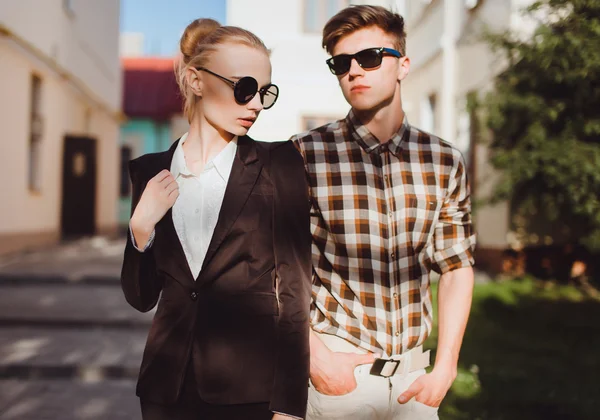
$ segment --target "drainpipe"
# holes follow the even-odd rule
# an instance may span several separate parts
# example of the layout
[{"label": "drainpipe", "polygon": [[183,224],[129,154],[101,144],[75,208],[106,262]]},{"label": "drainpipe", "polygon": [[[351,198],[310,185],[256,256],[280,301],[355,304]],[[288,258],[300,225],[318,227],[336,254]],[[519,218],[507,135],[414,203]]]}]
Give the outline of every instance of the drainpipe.
[{"label": "drainpipe", "polygon": [[463,0],[443,0],[444,29],[441,41],[442,51],[442,81],[441,104],[441,129],[440,133],[442,138],[450,142],[454,142],[457,135],[457,95],[458,55],[457,42],[460,30],[460,26],[462,14]]}]

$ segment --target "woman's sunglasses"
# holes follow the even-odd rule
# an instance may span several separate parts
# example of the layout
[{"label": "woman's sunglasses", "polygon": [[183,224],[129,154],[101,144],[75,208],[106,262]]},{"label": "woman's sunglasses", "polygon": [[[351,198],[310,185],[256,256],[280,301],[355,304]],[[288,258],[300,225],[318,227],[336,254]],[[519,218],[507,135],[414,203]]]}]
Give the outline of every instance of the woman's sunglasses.
[{"label": "woman's sunglasses", "polygon": [[258,87],[258,82],[254,78],[249,76],[243,77],[236,81],[230,80],[203,67],[197,67],[196,69],[200,71],[204,71],[217,77],[231,85],[233,89],[235,101],[241,104],[246,104],[252,100],[257,93],[260,93],[261,102],[264,109],[269,109],[274,105],[278,97],[279,89],[276,85],[270,84],[260,89]]},{"label": "woman's sunglasses", "polygon": [[350,70],[352,60],[355,58],[359,66],[365,69],[371,69],[380,66],[384,55],[389,55],[399,58],[403,55],[398,51],[390,48],[380,47],[375,47],[362,50],[354,54],[342,54],[331,57],[326,61],[332,73],[338,76],[346,73]]}]

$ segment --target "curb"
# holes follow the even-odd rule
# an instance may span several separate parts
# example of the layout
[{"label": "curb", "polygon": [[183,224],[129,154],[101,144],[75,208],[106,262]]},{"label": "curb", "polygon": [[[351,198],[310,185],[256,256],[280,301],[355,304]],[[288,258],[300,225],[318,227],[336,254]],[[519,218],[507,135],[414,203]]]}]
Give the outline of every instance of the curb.
[{"label": "curb", "polygon": [[148,330],[152,322],[151,318],[147,320],[123,319],[108,320],[78,319],[46,319],[22,318],[18,319],[0,318],[0,328],[14,328],[29,327],[49,329],[135,329]]},{"label": "curb", "polygon": [[63,275],[19,274],[0,274],[0,287],[5,286],[23,286],[52,285],[97,286],[120,286],[120,278],[113,276],[84,276],[77,278],[69,278]]},{"label": "curb", "polygon": [[134,380],[138,379],[139,367],[131,367],[111,365],[103,366],[63,365],[52,365],[34,366],[22,364],[10,364],[8,365],[0,365],[0,379],[48,379],[79,380],[85,382],[98,382],[105,380],[129,379]]}]

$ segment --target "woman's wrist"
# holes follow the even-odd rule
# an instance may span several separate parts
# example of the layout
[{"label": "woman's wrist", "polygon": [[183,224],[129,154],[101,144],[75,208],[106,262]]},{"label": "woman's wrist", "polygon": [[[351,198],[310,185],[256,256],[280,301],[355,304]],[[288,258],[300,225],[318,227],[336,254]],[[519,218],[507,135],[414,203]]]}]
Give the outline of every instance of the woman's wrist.
[{"label": "woman's wrist", "polygon": [[151,234],[155,227],[154,224],[148,222],[142,219],[134,213],[130,221],[131,228],[135,236],[137,236],[136,233],[146,236]]}]

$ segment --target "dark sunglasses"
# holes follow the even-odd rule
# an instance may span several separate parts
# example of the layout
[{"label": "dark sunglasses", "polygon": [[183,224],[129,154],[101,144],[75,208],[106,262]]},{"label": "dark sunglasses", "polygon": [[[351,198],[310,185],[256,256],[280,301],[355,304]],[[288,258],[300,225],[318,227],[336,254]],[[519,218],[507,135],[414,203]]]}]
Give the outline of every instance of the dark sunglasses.
[{"label": "dark sunglasses", "polygon": [[403,55],[398,51],[390,48],[380,47],[375,47],[362,50],[354,54],[342,54],[331,57],[326,62],[332,73],[338,76],[346,73],[350,70],[352,60],[355,58],[359,66],[365,69],[371,69],[380,66],[384,55],[389,55],[399,58]]},{"label": "dark sunglasses", "polygon": [[276,85],[270,84],[260,89],[258,87],[258,82],[253,77],[247,76],[241,78],[237,81],[230,80],[203,67],[197,67],[196,69],[200,71],[204,71],[217,77],[231,85],[234,91],[234,99],[240,104],[246,104],[252,100],[257,93],[260,93],[261,102],[264,109],[269,109],[274,105],[278,97],[279,89]]}]

